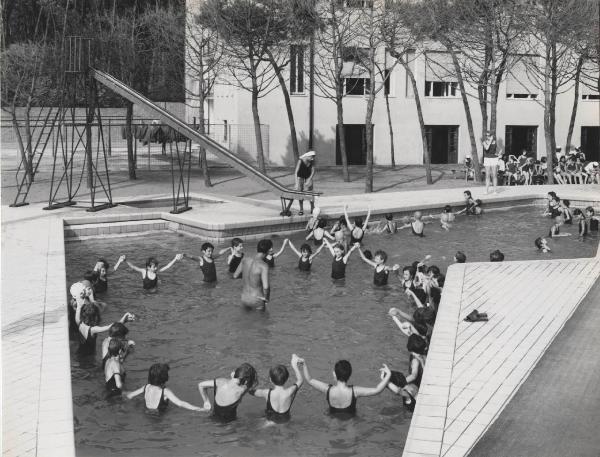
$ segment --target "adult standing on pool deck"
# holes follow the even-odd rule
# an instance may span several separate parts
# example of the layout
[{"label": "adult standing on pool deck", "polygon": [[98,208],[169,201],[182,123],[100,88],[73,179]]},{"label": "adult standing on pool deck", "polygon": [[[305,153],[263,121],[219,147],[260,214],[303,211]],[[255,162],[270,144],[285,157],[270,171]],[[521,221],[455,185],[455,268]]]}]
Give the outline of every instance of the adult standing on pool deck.
[{"label": "adult standing on pool deck", "polygon": [[[315,172],[314,163],[315,151],[311,150],[300,156],[295,169],[295,189],[299,191],[313,191],[313,179]],[[300,210],[298,214],[303,216],[303,200],[299,199],[299,204]],[[314,202],[311,200],[311,214],[314,208]]]},{"label": "adult standing on pool deck", "polygon": [[242,276],[243,280],[243,285],[241,301],[244,306],[260,310],[264,310],[267,303],[270,297],[269,267],[263,259],[273,246],[272,240],[262,239],[257,243],[257,254],[252,257],[244,257],[233,276],[235,278]]},{"label": "adult standing on pool deck", "polygon": [[496,194],[498,161],[496,141],[494,137],[488,132],[487,137],[483,141],[483,148],[484,164],[486,176],[486,193],[489,193],[489,185],[491,181],[494,188],[494,192]]}]

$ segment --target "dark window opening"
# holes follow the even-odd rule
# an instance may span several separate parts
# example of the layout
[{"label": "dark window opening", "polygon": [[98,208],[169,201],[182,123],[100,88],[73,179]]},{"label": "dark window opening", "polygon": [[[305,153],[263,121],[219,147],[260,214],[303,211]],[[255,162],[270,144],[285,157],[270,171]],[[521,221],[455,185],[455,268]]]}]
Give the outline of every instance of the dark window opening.
[{"label": "dark window opening", "polygon": [[300,45],[292,45],[290,48],[290,92],[293,94],[300,94],[304,93],[304,48]]}]

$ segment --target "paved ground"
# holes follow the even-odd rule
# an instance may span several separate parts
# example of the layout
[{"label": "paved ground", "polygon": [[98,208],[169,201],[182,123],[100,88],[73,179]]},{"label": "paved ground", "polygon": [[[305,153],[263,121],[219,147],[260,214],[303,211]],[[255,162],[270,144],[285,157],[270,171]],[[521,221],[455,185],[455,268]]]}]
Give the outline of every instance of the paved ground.
[{"label": "paved ground", "polygon": [[600,454],[600,435],[598,431],[600,423],[600,366],[598,362],[598,349],[600,345],[600,280],[594,286],[541,359],[539,363],[494,424],[470,454],[474,457],[512,457],[516,456],[539,457],[561,457],[565,456],[596,457]]}]

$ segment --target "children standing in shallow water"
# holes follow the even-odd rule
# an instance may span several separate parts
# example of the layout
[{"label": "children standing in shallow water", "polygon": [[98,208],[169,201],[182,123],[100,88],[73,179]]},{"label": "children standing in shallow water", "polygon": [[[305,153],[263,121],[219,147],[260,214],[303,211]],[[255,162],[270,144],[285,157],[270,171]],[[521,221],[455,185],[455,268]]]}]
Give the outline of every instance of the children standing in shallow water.
[{"label": "children standing in shallow water", "polygon": [[399,230],[410,227],[413,235],[420,237],[424,237],[424,227],[425,223],[422,220],[422,213],[419,211],[415,211],[413,218],[415,220],[400,227],[399,226]]},{"label": "children standing in shallow water", "polygon": [[210,411],[210,402],[207,408],[199,407],[179,399],[170,389],[165,386],[169,378],[169,364],[157,363],[151,366],[148,373],[148,383],[136,390],[126,394],[127,399],[131,399],[143,393],[146,407],[149,410],[162,412],[168,407],[169,400],[175,405],[189,410],[198,411]]},{"label": "children standing in shallow water", "polygon": [[214,251],[214,246],[210,243],[206,242],[202,244],[201,248],[202,256],[196,256],[189,254],[182,254],[186,257],[198,262],[203,275],[203,281],[209,283],[217,281],[216,268],[214,260],[226,252],[230,250],[230,248],[222,249],[217,255],[213,255]]},{"label": "children standing in shallow water", "polygon": [[244,255],[243,250],[243,241],[239,238],[233,238],[231,242],[230,254],[228,255],[227,260],[228,267],[229,273],[235,273]]},{"label": "children standing in shallow water", "polygon": [[166,271],[174,265],[178,261],[183,260],[183,254],[177,254],[169,263],[160,269],[158,268],[159,264],[157,260],[153,257],[148,258],[145,269],[136,266],[127,260],[126,255],[121,255],[115,267],[115,271],[124,260],[130,268],[142,274],[143,288],[147,290],[154,290],[158,285],[159,281],[157,273]]},{"label": "children standing in shallow water", "polygon": [[310,245],[304,242],[300,247],[300,251],[293,245],[292,241],[288,241],[289,245],[292,250],[299,257],[298,264],[298,269],[301,271],[310,271],[312,264],[313,259],[319,254],[325,245],[321,244],[313,255]]},{"label": "children standing in shallow water", "polygon": [[358,242],[353,245],[348,252],[344,256],[344,249],[342,245],[338,243],[332,246],[325,238],[324,243],[329,250],[333,257],[331,275],[332,279],[341,279],[345,278],[345,271],[348,260],[352,252],[360,246]]},{"label": "children standing in shallow water", "polygon": [[364,237],[365,230],[368,226],[371,210],[369,206],[368,211],[364,224],[361,217],[354,218],[354,222],[351,222],[349,218],[347,212],[348,206],[347,203],[344,207],[344,213],[346,222],[348,227],[350,231],[350,244],[361,243]]},{"label": "children standing in shallow water", "polygon": [[374,267],[374,276],[373,281],[374,285],[379,286],[384,286],[388,284],[389,271],[396,271],[400,268],[397,264],[392,267],[386,266],[385,263],[387,260],[387,254],[385,251],[379,250],[375,252],[373,260],[368,259],[362,251],[363,250],[357,249],[363,261],[373,267]]}]

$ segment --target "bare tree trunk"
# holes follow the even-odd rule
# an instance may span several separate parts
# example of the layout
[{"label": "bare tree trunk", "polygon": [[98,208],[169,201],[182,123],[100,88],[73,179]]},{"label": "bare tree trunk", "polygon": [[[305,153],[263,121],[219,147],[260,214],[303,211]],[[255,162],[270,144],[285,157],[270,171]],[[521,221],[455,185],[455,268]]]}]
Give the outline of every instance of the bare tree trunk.
[{"label": "bare tree trunk", "polygon": [[375,69],[374,56],[375,50],[372,46],[370,50],[369,71],[369,75],[371,83],[370,88],[365,119],[366,145],[367,152],[366,163],[365,192],[369,193],[373,192],[373,133],[372,118],[375,99]]},{"label": "bare tree trunk", "polygon": [[[200,83],[199,98],[199,124],[198,131],[201,135],[205,135],[205,112],[204,108],[205,94],[204,82],[202,80]],[[204,146],[200,143],[199,155],[200,153],[200,164],[203,174],[205,187],[212,187],[208,166],[206,155],[206,150]]]},{"label": "bare tree trunk", "polygon": [[462,73],[458,59],[451,44],[447,43],[446,46],[450,52],[453,62],[456,74],[467,123],[471,148],[471,155],[475,172],[475,181],[479,183],[482,179],[480,162],[477,149],[477,145],[471,113],[463,78]]},{"label": "bare tree trunk", "polygon": [[340,154],[342,162],[342,168],[343,178],[345,182],[349,182],[350,180],[346,150],[345,136],[343,120],[343,100],[341,94],[338,89],[336,92],[337,124],[338,136],[339,140]]},{"label": "bare tree trunk", "polygon": [[256,77],[252,76],[252,111],[253,117],[257,151],[257,158],[258,166],[261,172],[266,173],[266,168],[265,164],[262,140],[262,136],[259,113],[258,110],[258,87]]},{"label": "bare tree trunk", "polygon": [[128,165],[129,179],[135,180],[136,179],[135,158],[134,160],[133,141],[132,123],[133,117],[133,103],[126,101],[126,124],[125,128],[126,132],[127,150]]},{"label": "bare tree trunk", "polygon": [[394,140],[393,127],[391,117],[391,113],[389,101],[389,95],[385,94],[386,107],[387,113],[390,140],[391,168],[395,168],[395,159]]},{"label": "bare tree trunk", "polygon": [[16,116],[15,108],[11,112],[11,116],[13,128],[17,139],[18,146],[21,156],[21,160],[23,164],[27,179],[30,184],[33,180],[32,171],[32,167],[30,162],[28,158],[27,152],[24,144]]},{"label": "bare tree trunk", "polygon": [[290,97],[285,80],[283,77],[280,66],[277,63],[271,51],[267,49],[267,55],[277,77],[284,96],[285,104],[290,128],[290,132],[294,162],[295,164],[299,159],[299,150],[293,112],[291,105]]},{"label": "bare tree trunk", "polygon": [[584,60],[582,56],[580,56],[577,63],[575,75],[574,80],[574,97],[571,116],[569,124],[568,131],[566,139],[565,152],[567,155],[570,151],[572,138],[576,116],[578,108],[579,91],[580,81],[581,72]]},{"label": "bare tree trunk", "polygon": [[551,118],[551,77],[550,62],[551,58],[550,45],[546,45],[546,58],[544,72],[544,132],[546,149],[548,178],[548,184],[554,184],[553,173],[554,168],[553,163],[554,150],[552,146],[552,127],[553,129]]},{"label": "bare tree trunk", "polygon": [[403,58],[400,62],[409,76],[414,94],[415,103],[418,117],[422,140],[423,156],[425,164],[426,178],[427,184],[433,184],[431,169],[431,163],[429,147],[427,139],[421,103],[416,80],[412,71]]}]

